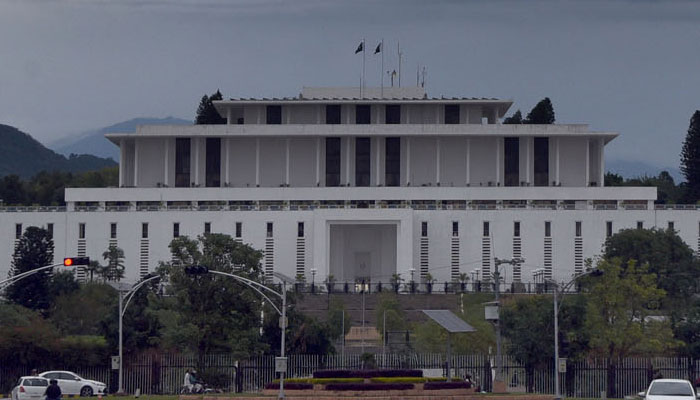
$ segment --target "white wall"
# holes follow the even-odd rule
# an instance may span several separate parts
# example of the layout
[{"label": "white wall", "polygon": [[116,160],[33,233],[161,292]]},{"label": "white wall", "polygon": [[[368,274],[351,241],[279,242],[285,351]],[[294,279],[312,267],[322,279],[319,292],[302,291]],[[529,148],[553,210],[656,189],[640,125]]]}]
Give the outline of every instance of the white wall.
[{"label": "white wall", "polygon": [[463,138],[440,137],[440,144],[441,155],[440,166],[440,180],[441,186],[464,186],[467,180],[466,173],[466,164],[467,158],[466,154],[467,146],[467,140]]},{"label": "white wall", "polygon": [[588,137],[575,138],[573,137],[564,137],[559,139],[559,144],[560,180],[562,186],[588,186],[588,182],[585,181],[586,172],[585,168],[588,143]]},{"label": "white wall", "polygon": [[290,140],[290,157],[289,164],[290,168],[289,175],[290,179],[289,184],[294,187],[309,187],[316,186],[316,160],[317,156],[316,151],[316,139],[312,138],[294,138]]},{"label": "white wall", "polygon": [[430,185],[435,186],[436,182],[436,174],[437,170],[436,161],[436,142],[435,138],[426,138],[420,137],[418,138],[411,138],[410,159],[410,178],[411,186],[417,186]]},{"label": "white wall", "polygon": [[138,172],[138,187],[155,187],[158,183],[163,184],[165,181],[165,150],[162,139],[150,138],[140,138],[135,141],[138,148],[138,159],[136,160]]},{"label": "white wall", "polygon": [[278,187],[285,182],[286,154],[285,139],[279,138],[262,138],[260,141],[260,159],[259,163],[260,173],[260,187]]},{"label": "white wall", "polygon": [[495,187],[497,180],[496,169],[496,138],[480,137],[471,138],[470,159],[470,178],[471,186],[487,186],[490,180]]}]

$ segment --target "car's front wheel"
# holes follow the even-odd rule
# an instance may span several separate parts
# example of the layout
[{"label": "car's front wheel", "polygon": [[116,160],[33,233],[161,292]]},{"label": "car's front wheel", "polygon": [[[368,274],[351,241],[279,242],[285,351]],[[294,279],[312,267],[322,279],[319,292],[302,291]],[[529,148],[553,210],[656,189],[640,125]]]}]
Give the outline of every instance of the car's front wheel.
[{"label": "car's front wheel", "polygon": [[93,395],[93,390],[91,387],[87,386],[86,386],[81,389],[80,394],[81,397],[89,397]]}]

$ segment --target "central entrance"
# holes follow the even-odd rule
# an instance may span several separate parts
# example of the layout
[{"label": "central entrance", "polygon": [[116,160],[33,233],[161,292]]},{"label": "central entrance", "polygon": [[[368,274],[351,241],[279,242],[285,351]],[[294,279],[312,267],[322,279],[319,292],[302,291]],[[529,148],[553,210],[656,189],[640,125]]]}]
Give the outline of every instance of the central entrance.
[{"label": "central entrance", "polygon": [[330,227],[330,272],[338,282],[352,282],[364,280],[374,282],[381,282],[388,283],[397,270],[397,225],[384,223],[332,223]]}]

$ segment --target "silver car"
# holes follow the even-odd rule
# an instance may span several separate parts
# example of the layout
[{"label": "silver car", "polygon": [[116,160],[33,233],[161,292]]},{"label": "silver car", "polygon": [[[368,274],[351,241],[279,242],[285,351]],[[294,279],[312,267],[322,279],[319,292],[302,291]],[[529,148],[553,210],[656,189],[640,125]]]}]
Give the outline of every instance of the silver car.
[{"label": "silver car", "polygon": [[56,379],[63,395],[71,395],[90,396],[98,394],[105,394],[106,384],[101,382],[82,378],[73,372],[67,371],[47,371],[39,374],[39,376],[50,380],[52,379]]},{"label": "silver car", "polygon": [[675,379],[656,379],[651,382],[646,392],[641,392],[638,394],[646,400],[695,400],[699,398],[696,394],[691,383],[687,380]]},{"label": "silver car", "polygon": [[11,396],[11,400],[41,400],[45,398],[44,394],[49,384],[48,380],[44,378],[35,376],[24,376],[18,379],[16,386],[12,389]]}]

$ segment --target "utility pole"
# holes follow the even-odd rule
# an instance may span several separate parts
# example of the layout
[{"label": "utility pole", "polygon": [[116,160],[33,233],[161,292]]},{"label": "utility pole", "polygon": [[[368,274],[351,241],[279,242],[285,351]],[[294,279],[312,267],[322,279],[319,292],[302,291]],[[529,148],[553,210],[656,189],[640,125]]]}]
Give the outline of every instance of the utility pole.
[{"label": "utility pole", "polygon": [[[500,274],[499,266],[502,264],[507,264],[515,266],[519,265],[525,261],[523,257],[517,257],[510,259],[501,259],[494,257],[494,263],[495,269],[493,274],[495,295],[495,302],[498,308],[498,313],[500,317]],[[497,345],[496,366],[496,370],[494,382],[494,387],[496,383],[503,384],[503,391],[505,388],[502,373],[502,346],[500,320],[499,318],[495,321]]]}]

